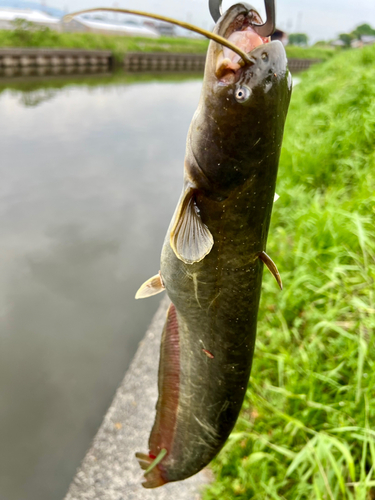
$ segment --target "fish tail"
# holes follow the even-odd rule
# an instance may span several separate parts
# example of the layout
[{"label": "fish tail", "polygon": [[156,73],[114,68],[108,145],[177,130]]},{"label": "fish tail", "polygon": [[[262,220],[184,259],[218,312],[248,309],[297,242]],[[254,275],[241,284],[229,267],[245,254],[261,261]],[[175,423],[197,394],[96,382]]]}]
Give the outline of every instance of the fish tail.
[{"label": "fish tail", "polygon": [[[148,455],[137,453],[136,455],[142,468],[146,471],[145,475],[146,481],[142,484],[146,488],[154,488],[169,482],[168,477],[168,468],[165,462],[172,450],[175,435],[177,420],[177,411],[179,402],[180,380],[180,345],[178,320],[175,306],[171,304],[167,313],[167,318],[162,337],[159,370],[159,396],[156,408],[156,415],[154,425],[149,440],[149,447],[150,451]],[[157,460],[163,450],[166,450],[162,458],[152,470],[148,471],[153,461]]]},{"label": "fish tail", "polygon": [[159,469],[158,464],[161,460],[158,461],[158,457],[155,457],[151,455],[147,455],[142,453],[136,453],[136,457],[138,461],[141,468],[146,471],[144,475],[146,481],[142,483],[142,486],[148,489],[153,488],[159,487],[163,485],[167,482],[162,475],[162,470]]}]

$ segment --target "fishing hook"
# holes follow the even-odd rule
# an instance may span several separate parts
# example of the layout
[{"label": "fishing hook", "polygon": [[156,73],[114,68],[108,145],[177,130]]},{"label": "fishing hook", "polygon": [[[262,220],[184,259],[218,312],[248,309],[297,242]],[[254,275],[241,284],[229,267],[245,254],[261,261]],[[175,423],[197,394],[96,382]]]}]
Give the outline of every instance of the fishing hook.
[{"label": "fishing hook", "polygon": [[[261,25],[254,24],[252,26],[254,30],[258,35],[262,37],[266,37],[270,36],[275,32],[276,23],[275,0],[265,0],[266,14],[267,18],[265,23]],[[216,24],[222,14],[222,0],[209,0],[209,9],[212,17]]]}]

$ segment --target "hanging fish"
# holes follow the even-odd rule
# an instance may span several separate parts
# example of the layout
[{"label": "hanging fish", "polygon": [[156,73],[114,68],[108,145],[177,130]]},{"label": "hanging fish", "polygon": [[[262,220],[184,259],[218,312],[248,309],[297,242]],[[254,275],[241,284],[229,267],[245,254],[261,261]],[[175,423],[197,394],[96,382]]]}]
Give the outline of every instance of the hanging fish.
[{"label": "hanging fish", "polygon": [[165,239],[161,259],[161,272],[142,285],[135,298],[143,298],[166,290],[171,301],[162,337],[159,373],[159,396],[155,421],[149,440],[149,454],[137,453],[142,468],[146,470],[144,487],[151,488],[190,477],[206,466],[222,448],[237,420],[244,398],[250,374],[256,335],[257,317],[264,262],[282,288],[281,279],[276,266],[265,252],[267,238],[275,192],[275,186],[284,126],[291,94],[292,83],[283,44],[258,35],[253,26],[262,22],[259,14],[250,6],[238,4],[229,9],[218,22],[213,32],[229,40],[247,54],[247,62],[234,52],[211,41],[208,52],[202,93],[199,105],[191,124],[187,140],[183,191]]},{"label": "hanging fish", "polygon": [[145,298],[166,290],[171,302],[162,336],[159,372],[159,394],[154,425],[149,440],[149,454],[136,453],[145,474],[144,488],[153,488],[194,475],[207,465],[222,448],[237,420],[244,398],[250,374],[256,335],[257,318],[264,262],[282,288],[281,278],[276,266],[265,251],[275,191],[276,180],[284,126],[290,99],[292,82],[283,45],[265,36],[274,29],[274,0],[266,0],[267,22],[263,25],[259,14],[247,4],[236,4],[220,17],[221,0],[210,0],[210,10],[215,20],[219,19],[212,34],[186,23],[161,16],[127,9],[105,7],[85,10],[68,15],[64,20],[70,20],[76,15],[100,10],[141,15],[173,23],[211,38],[200,102],[191,124],[187,140],[183,191],[166,236],[161,257],[161,270],[138,289],[136,298]]}]

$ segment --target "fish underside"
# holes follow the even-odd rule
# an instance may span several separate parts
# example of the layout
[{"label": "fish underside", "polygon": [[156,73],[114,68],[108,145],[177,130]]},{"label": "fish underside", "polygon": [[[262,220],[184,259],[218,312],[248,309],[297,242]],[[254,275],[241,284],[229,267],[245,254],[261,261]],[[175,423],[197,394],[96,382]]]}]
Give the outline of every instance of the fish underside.
[{"label": "fish underside", "polygon": [[146,469],[144,487],[151,488],[190,477],[206,466],[222,448],[234,426],[242,405],[250,374],[255,342],[258,310],[264,262],[281,285],[281,280],[275,265],[265,252],[284,126],[291,93],[291,81],[284,49],[280,42],[259,37],[250,25],[261,22],[258,12],[246,4],[236,4],[221,17],[215,28],[216,33],[234,42],[250,56],[252,64],[241,65],[240,56],[210,41],[200,102],[191,124],[187,140],[183,191],[166,236],[162,252],[160,273],[144,283],[136,295],[138,299],[166,290],[171,301],[162,337],[159,371],[159,394],[154,425],[149,440],[149,454],[137,453],[141,468]]}]

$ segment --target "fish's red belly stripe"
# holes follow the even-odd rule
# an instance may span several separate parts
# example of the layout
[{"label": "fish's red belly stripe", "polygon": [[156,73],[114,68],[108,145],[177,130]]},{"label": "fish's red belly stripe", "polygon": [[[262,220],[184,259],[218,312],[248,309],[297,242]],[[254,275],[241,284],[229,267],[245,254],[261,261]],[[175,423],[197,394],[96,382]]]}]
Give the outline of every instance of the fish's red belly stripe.
[{"label": "fish's red belly stripe", "polygon": [[[156,456],[164,448],[170,453],[175,435],[180,386],[180,345],[178,321],[175,306],[171,303],[167,315],[167,320],[164,328],[161,347],[159,371],[159,397],[157,405],[157,411],[154,426],[152,430],[149,442],[150,454]],[[163,479],[167,482],[167,475],[162,462],[158,467],[162,473]]]}]

